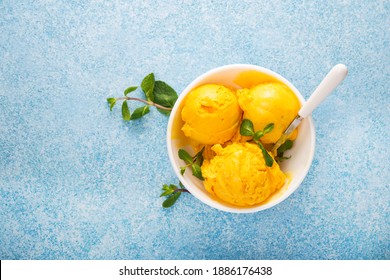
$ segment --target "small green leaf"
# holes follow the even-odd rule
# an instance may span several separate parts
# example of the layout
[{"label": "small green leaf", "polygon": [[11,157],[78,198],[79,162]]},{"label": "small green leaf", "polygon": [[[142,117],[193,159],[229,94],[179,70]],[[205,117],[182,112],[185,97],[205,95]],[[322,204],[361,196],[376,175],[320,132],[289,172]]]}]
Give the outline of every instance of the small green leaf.
[{"label": "small green leaf", "polygon": [[165,200],[162,205],[164,208],[168,208],[174,205],[174,204],[180,196],[181,194],[181,192],[176,192],[174,193]]},{"label": "small green leaf", "polygon": [[204,160],[203,153],[203,152],[205,148],[205,145],[194,157],[193,161],[200,166],[202,166]]},{"label": "small green leaf", "polygon": [[194,156],[195,158],[201,156],[203,156],[203,153],[205,149],[205,146],[203,146],[201,150]]},{"label": "small green leaf", "polygon": [[110,111],[112,111],[112,108],[115,106],[116,102],[116,98],[107,98],[107,102],[109,103],[110,107]]},{"label": "small green leaf", "polygon": [[[178,96],[175,90],[163,81],[156,81],[154,85],[154,101],[155,103],[168,108],[172,108],[177,100]],[[159,111],[164,114],[170,114],[170,111],[160,109]]]},{"label": "small green leaf", "polygon": [[192,174],[199,179],[203,181],[204,179],[202,175],[202,173],[200,165],[199,165],[195,163],[191,165],[192,170]]},{"label": "small green leaf", "polygon": [[292,148],[293,144],[293,141],[291,140],[286,140],[277,150],[278,157],[280,153],[282,156],[284,152]]},{"label": "small green leaf", "polygon": [[136,86],[130,86],[132,87],[128,87],[124,92],[125,97],[126,96],[131,92],[135,91],[138,87]]},{"label": "small green leaf", "polygon": [[193,163],[193,159],[189,153],[185,150],[183,149],[179,149],[178,154],[179,158],[183,160],[186,164],[191,164]]},{"label": "small green leaf", "polygon": [[123,120],[128,121],[130,120],[130,112],[126,99],[122,104],[122,114]]},{"label": "small green leaf", "polygon": [[166,184],[164,184],[162,188],[163,192],[164,191],[160,196],[160,197],[169,195],[173,193],[174,193],[175,190],[179,188],[175,185],[171,184],[169,186]]},{"label": "small green leaf", "polygon": [[180,167],[180,171],[181,175],[185,175],[184,174],[186,170],[186,167],[184,166],[185,167]]},{"label": "small green leaf", "polygon": [[263,130],[264,135],[271,132],[274,128],[274,124],[272,123],[271,123],[267,125],[266,126]]},{"label": "small green leaf", "polygon": [[154,94],[155,80],[154,73],[150,73],[145,77],[141,83],[141,87],[145,94],[147,100],[150,101],[154,101]]},{"label": "small green leaf", "polygon": [[244,136],[253,136],[254,134],[254,127],[252,121],[251,121],[248,119],[244,119],[241,124],[240,129],[240,134]]},{"label": "small green leaf", "polygon": [[274,161],[272,157],[269,155],[267,151],[264,147],[261,142],[257,141],[256,142],[258,146],[259,146],[262,151],[263,156],[266,164],[268,167],[272,167]]},{"label": "small green leaf", "polygon": [[293,147],[293,141],[291,140],[286,140],[277,150],[277,156],[276,158],[278,162],[282,162],[284,160],[291,158],[291,156],[287,157],[284,156],[284,154],[285,152]]},{"label": "small green leaf", "polygon": [[170,187],[166,184],[164,184],[162,188],[162,190],[168,190]]},{"label": "small green leaf", "polygon": [[264,136],[264,132],[260,130],[256,132],[255,133],[253,136],[254,141],[255,140],[259,140],[260,138]]},{"label": "small green leaf", "polygon": [[110,104],[114,102],[116,102],[116,98],[110,97],[111,98],[107,98],[107,102]]},{"label": "small green leaf", "polygon": [[171,189],[169,189],[165,191],[160,195],[160,197],[167,196],[173,193],[174,193],[175,190]]},{"label": "small green leaf", "polygon": [[131,115],[130,119],[133,120],[138,119],[142,117],[150,112],[150,109],[148,105],[141,107],[135,109]]}]

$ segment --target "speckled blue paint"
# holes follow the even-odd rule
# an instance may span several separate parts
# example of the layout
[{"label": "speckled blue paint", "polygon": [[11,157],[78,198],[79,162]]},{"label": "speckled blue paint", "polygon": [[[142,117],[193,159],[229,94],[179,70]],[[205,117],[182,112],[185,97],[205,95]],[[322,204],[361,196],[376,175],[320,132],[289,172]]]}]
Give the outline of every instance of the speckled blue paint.
[{"label": "speckled blue paint", "polygon": [[[67,0],[27,1],[0,1],[0,259],[390,259],[389,205],[390,201],[390,159],[388,146],[390,115],[389,19],[390,5],[388,1],[240,1],[149,1],[71,1]],[[317,145],[313,164],[303,184],[290,198],[273,208],[259,213],[243,215],[222,212],[208,207],[190,195],[183,195],[179,203],[170,209],[162,209],[159,196],[161,184],[176,181],[168,159],[165,142],[167,119],[154,110],[144,119],[127,124],[120,120],[120,107],[109,112],[105,98],[122,92],[127,86],[139,84],[143,76],[153,71],[157,77],[169,83],[179,92],[198,75],[212,68],[231,63],[249,63],[267,67],[286,77],[307,97],[330,68],[337,63],[344,63],[350,68],[349,76],[333,95],[313,113],[317,131]]]}]

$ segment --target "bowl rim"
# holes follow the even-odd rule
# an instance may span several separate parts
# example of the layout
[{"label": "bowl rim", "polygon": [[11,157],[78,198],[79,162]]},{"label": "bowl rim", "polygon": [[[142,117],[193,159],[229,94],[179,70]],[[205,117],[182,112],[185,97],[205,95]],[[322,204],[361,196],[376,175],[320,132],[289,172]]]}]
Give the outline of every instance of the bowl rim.
[{"label": "bowl rim", "polygon": [[232,69],[255,70],[262,72],[276,78],[284,83],[293,90],[301,103],[305,102],[304,98],[297,88],[289,81],[279,74],[267,68],[251,64],[230,64],[214,68],[202,74],[195,79],[183,89],[173,107],[169,119],[167,129],[167,139],[166,137],[168,154],[171,165],[177,177],[194,197],[211,207],[225,212],[238,213],[253,213],[268,209],[277,205],[286,199],[299,188],[306,176],[312,164],[314,156],[316,137],[314,122],[311,115],[305,118],[308,123],[311,136],[311,147],[307,163],[299,174],[301,175],[292,188],[289,187],[285,193],[276,199],[265,204],[251,207],[241,207],[243,208],[232,206],[231,207],[221,204],[214,199],[204,200],[197,187],[193,187],[180,173],[178,167],[175,163],[172,147],[172,130],[174,117],[179,108],[181,103],[187,94],[204,79],[209,76],[216,73]]}]

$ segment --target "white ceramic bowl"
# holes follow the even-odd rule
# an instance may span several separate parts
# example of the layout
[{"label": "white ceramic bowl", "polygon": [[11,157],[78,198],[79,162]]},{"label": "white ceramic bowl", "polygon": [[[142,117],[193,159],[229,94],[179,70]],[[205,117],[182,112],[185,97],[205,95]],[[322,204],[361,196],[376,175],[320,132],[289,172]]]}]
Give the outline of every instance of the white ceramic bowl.
[{"label": "white ceramic bowl", "polygon": [[178,158],[178,149],[184,148],[191,152],[192,149],[188,140],[184,135],[181,130],[183,123],[181,116],[181,111],[183,107],[183,101],[186,95],[193,89],[201,85],[211,83],[220,84],[238,89],[244,87],[249,87],[267,81],[278,81],[288,86],[296,95],[302,104],[306,102],[299,91],[287,80],[278,74],[268,69],[254,65],[242,64],[232,64],[213,69],[202,75],[197,78],[186,87],[180,95],[173,108],[170,116],[167,131],[167,146],[170,161],[177,176],[184,186],[198,199],[208,205],[217,209],[229,212],[242,213],[249,213],[264,210],[280,203],[292,194],[299,186],[307,174],[312,162],[315,148],[315,130],[311,115],[303,120],[298,129],[298,136],[294,143],[294,147],[285,154],[288,156],[292,155],[290,159],[283,161],[280,165],[281,169],[287,174],[289,178],[281,189],[264,202],[258,205],[250,207],[240,207],[232,205],[216,199],[209,193],[205,189],[202,181],[193,176],[191,170],[187,170],[183,177],[180,173],[180,166],[184,166],[184,162]]}]

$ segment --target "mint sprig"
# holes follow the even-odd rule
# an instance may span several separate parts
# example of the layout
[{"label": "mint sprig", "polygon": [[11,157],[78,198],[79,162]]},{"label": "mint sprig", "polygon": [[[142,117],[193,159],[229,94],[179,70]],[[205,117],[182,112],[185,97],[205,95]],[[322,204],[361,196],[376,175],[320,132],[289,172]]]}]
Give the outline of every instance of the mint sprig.
[{"label": "mint sprig", "polygon": [[[111,97],[107,98],[109,106],[111,112],[118,101],[123,101],[121,107],[122,117],[124,121],[136,120],[141,118],[150,112],[150,107],[153,106],[161,113],[169,116],[172,109],[178,97],[176,91],[166,83],[162,81],[156,81],[155,78],[154,73],[149,73],[142,81],[140,87],[146,99],[144,99],[131,96],[131,94],[139,88],[139,86],[130,86],[123,91],[124,97]],[[165,208],[172,207],[183,192],[190,192],[180,183],[180,187],[173,184],[168,185],[164,183],[160,197],[166,197],[166,198],[162,205]],[[193,169],[193,174],[199,178],[203,178],[201,174],[201,169],[200,167],[203,161],[202,151],[193,158],[190,155],[189,157],[192,162],[191,168]],[[132,112],[130,110],[128,101],[138,101],[146,104],[145,106],[139,107]],[[182,172],[184,173],[186,166]]]},{"label": "mint sprig", "polygon": [[203,181],[204,179],[202,175],[201,167],[203,163],[204,158],[203,156],[203,152],[205,147],[203,147],[198,153],[193,156],[190,155],[187,151],[183,149],[179,149],[178,154],[179,158],[185,162],[186,164],[185,166],[181,166],[180,168],[180,172],[183,176],[185,172],[187,168],[187,167],[191,167],[192,173],[192,175],[199,179]]},{"label": "mint sprig", "polygon": [[[108,103],[111,111],[116,104],[118,100],[123,100],[122,107],[122,116],[123,120],[127,121],[134,120],[141,118],[150,112],[150,106],[156,107],[159,112],[165,115],[169,116],[172,109],[178,97],[178,96],[175,90],[163,81],[155,81],[154,73],[150,73],[143,79],[140,86],[144,94],[145,99],[128,96],[135,91],[140,87],[136,86],[131,86],[124,90],[124,97],[110,97],[106,99]],[[127,101],[131,100],[142,102],[147,105],[136,109],[131,114]]]},{"label": "mint sprig", "polygon": [[162,205],[164,208],[168,208],[174,205],[183,192],[185,192],[189,193],[190,192],[186,189],[184,187],[180,181],[180,188],[173,184],[168,185],[166,184],[163,185],[162,190],[163,191],[160,196],[161,197],[167,197],[162,204]]},{"label": "mint sprig", "polygon": [[253,141],[258,145],[262,152],[265,162],[268,167],[272,166],[274,161],[262,144],[259,140],[262,137],[266,134],[271,132],[272,131],[274,127],[274,126],[273,122],[265,126],[263,130],[260,130],[255,132],[253,123],[252,121],[248,119],[244,119],[241,124],[240,129],[240,134],[244,136],[249,136],[253,138],[248,141]]}]

